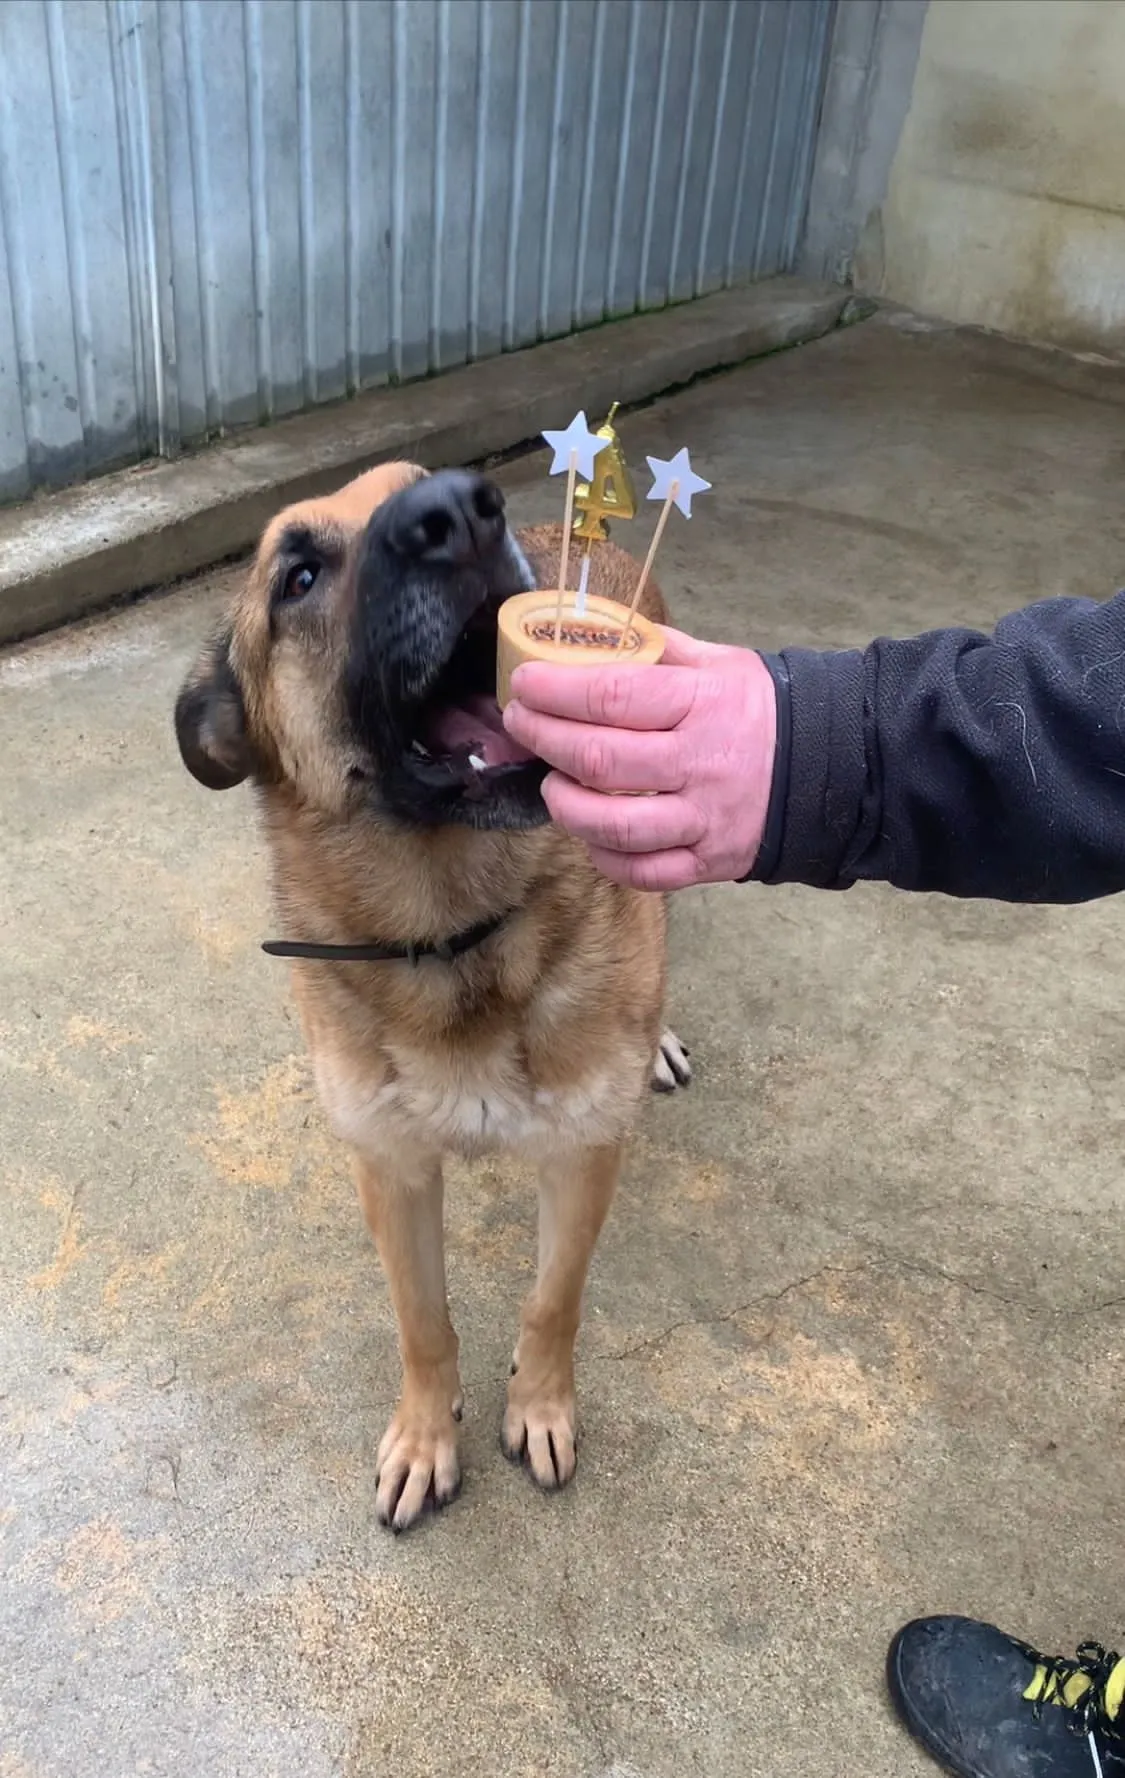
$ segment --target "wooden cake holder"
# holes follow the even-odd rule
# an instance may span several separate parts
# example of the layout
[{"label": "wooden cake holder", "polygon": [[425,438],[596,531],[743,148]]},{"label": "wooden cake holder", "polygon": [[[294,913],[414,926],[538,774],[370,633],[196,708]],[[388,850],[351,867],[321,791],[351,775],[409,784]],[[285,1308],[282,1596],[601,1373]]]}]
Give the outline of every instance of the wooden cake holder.
[{"label": "wooden cake holder", "polygon": [[562,640],[554,641],[558,604],[558,589],[530,591],[510,598],[499,608],[497,637],[497,702],[503,710],[511,698],[511,678],[517,666],[532,660],[575,668],[658,663],[664,651],[664,639],[659,627],[638,613],[633,616],[624,647],[617,646],[629,618],[629,607],[598,595],[588,595],[582,616],[575,616],[575,593],[569,589],[563,594]]}]

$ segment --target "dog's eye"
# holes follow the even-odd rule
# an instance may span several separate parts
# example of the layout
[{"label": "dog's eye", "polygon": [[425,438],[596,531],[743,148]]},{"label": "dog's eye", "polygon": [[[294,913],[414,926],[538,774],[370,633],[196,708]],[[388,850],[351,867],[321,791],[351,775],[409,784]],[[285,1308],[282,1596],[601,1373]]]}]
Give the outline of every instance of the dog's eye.
[{"label": "dog's eye", "polygon": [[286,601],[299,599],[309,592],[319,577],[320,565],[315,563],[303,563],[293,568],[287,575],[282,590],[282,599]]}]

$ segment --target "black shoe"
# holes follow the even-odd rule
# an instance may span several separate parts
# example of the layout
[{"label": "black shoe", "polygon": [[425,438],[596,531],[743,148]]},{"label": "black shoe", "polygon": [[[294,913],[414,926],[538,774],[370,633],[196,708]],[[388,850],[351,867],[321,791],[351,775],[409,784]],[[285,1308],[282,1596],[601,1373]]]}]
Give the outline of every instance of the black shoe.
[{"label": "black shoe", "polygon": [[887,1677],[894,1705],[907,1728],[933,1758],[957,1778],[1125,1778],[1125,1660],[1094,1643],[1081,1644],[1074,1658],[1046,1657],[989,1625],[958,1617],[934,1617],[909,1623],[894,1639],[887,1658]]}]

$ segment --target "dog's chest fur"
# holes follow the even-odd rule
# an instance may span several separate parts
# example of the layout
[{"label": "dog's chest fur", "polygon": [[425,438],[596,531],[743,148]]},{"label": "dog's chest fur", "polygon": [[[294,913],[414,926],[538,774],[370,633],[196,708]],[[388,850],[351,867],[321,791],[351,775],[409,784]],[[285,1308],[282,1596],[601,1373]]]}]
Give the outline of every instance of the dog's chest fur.
[{"label": "dog's chest fur", "polygon": [[[415,970],[402,963],[341,970],[312,963],[297,965],[294,984],[322,1102],[336,1135],[372,1160],[406,1147],[468,1156],[515,1149],[539,1158],[565,1148],[610,1145],[626,1136],[646,1089],[659,1036],[663,970],[664,908],[658,897],[631,897],[596,874],[582,851],[557,830],[544,828],[514,844],[504,836],[465,836],[460,858],[445,869],[411,872],[417,898],[472,879],[470,866],[488,867],[496,898],[520,909],[497,935],[450,966],[430,959]],[[425,909],[431,928],[454,930],[480,916],[480,906]],[[537,886],[526,889],[504,861],[508,848]],[[322,865],[316,877],[304,876],[310,892],[321,892],[328,876]],[[369,869],[388,869],[389,838]],[[305,916],[305,929],[324,929],[329,919]]]},{"label": "dog's chest fur", "polygon": [[637,1046],[636,1060],[637,1093],[622,1093],[624,1073],[619,1051],[612,1067],[596,1066],[580,1078],[554,1088],[535,1084],[522,1064],[517,1042],[509,1032],[488,1047],[438,1059],[434,1054],[398,1046],[387,1052],[383,1071],[360,1072],[336,1055],[322,1051],[315,1056],[317,1084],[334,1132],[361,1152],[373,1157],[405,1142],[471,1157],[495,1150],[519,1150],[538,1156],[562,1146],[597,1145],[618,1140],[624,1133],[651,1060],[646,1047]]}]

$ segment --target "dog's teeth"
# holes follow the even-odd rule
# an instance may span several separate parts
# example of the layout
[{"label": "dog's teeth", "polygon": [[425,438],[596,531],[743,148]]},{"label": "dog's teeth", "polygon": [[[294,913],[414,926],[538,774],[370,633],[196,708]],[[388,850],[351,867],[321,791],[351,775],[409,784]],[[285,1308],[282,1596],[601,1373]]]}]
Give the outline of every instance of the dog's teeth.
[{"label": "dog's teeth", "polygon": [[428,759],[432,757],[429,750],[418,740],[414,740],[411,744],[412,750],[419,756],[423,758]]},{"label": "dog's teeth", "polygon": [[486,769],[486,762],[477,755],[470,753],[469,760],[474,769],[478,771],[482,771]]}]

